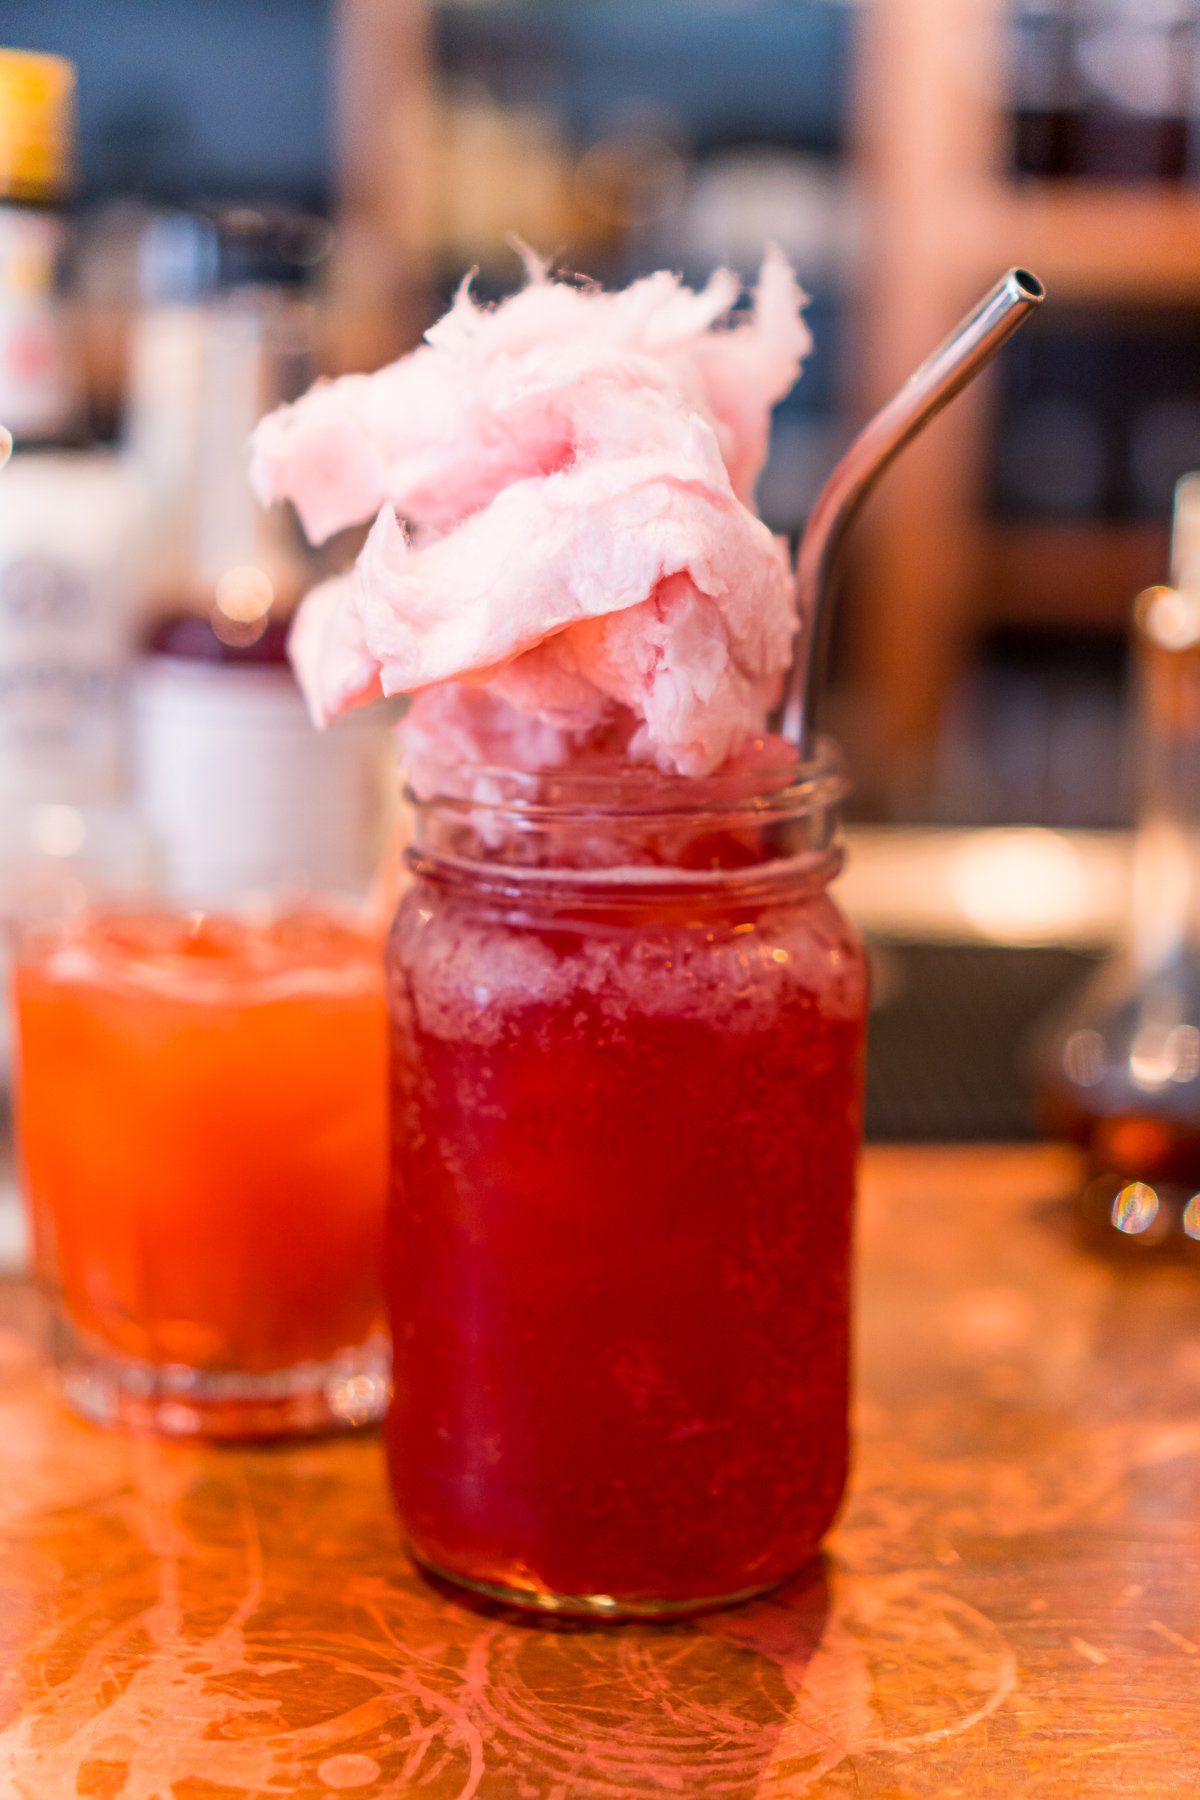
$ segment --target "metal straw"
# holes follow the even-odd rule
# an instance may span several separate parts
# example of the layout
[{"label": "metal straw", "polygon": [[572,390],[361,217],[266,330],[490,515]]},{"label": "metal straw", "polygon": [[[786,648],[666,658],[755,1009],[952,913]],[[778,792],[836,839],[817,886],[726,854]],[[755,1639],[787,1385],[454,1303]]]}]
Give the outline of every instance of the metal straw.
[{"label": "metal straw", "polygon": [[797,567],[797,590],[800,633],[783,711],[783,731],[806,757],[811,751],[815,704],[825,676],[831,609],[829,598],[831,572],[845,535],[885,470],[914,437],[967,385],[1045,297],[1042,283],[1026,269],[1010,269],[861,431],[827,479],[816,500],[800,542]]}]

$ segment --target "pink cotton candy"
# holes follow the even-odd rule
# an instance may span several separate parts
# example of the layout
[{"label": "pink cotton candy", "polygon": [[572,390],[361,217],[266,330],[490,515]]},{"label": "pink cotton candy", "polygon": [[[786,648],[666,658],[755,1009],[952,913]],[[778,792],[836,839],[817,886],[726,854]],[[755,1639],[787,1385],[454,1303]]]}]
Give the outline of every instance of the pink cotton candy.
[{"label": "pink cotton candy", "polygon": [[485,684],[454,682],[431,688],[416,696],[405,720],[405,751],[411,783],[419,793],[437,792],[444,779],[444,772],[457,766],[485,766],[534,772],[558,769],[577,757],[583,742],[549,724],[521,713]]},{"label": "pink cotton candy", "polygon": [[427,333],[427,343],[371,376],[354,375],[318,385],[299,401],[268,416],[253,435],[251,477],[262,501],[292,499],[313,541],[371,518],[386,497],[413,526],[441,529],[483,504],[510,481],[563,466],[575,453],[573,402],[590,368],[629,387],[656,383],[706,415],[717,430],[738,496],[748,502],[765,453],[769,410],[792,387],[811,340],[799,312],[804,299],[783,256],[773,249],[765,256],[752,315],[725,323],[740,286],[730,271],[718,270],[702,292],[694,293],[665,271],[645,278],[616,294],[539,277],[498,307],[479,308],[464,283],[449,313]]},{"label": "pink cotton candy", "polygon": [[422,347],[376,374],[327,383],[265,420],[254,437],[252,475],[263,498],[292,498],[315,539],[379,513],[350,585],[323,585],[302,606],[292,654],[315,717],[321,721],[378,693],[419,692],[439,684],[483,684],[518,714],[574,740],[621,719],[632,754],[691,775],[709,772],[760,730],[788,662],[794,624],[790,573],[781,547],[749,509],[774,402],[792,385],[808,343],[799,290],[784,259],[774,250],[765,257],[753,314],[729,321],[739,283],[722,270],[698,293],[662,272],[615,294],[548,279],[537,264],[525,289],[492,310],[476,306],[466,284]]},{"label": "pink cotton candy", "polygon": [[381,697],[378,664],[366,645],[357,600],[357,585],[353,573],[327,579],[308,593],[298,611],[289,638],[288,651],[316,724],[323,727],[349,708]]}]

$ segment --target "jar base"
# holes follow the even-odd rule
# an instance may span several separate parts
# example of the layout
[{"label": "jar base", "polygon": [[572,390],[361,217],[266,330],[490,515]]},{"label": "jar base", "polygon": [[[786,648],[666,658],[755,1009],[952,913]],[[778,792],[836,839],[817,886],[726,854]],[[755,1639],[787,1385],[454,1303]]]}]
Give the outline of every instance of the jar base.
[{"label": "jar base", "polygon": [[455,1572],[431,1560],[408,1543],[408,1552],[416,1566],[435,1581],[482,1599],[534,1613],[618,1623],[624,1621],[670,1621],[743,1604],[770,1594],[793,1578],[797,1570],[736,1591],[679,1600],[630,1598],[606,1594],[559,1594],[536,1586],[493,1582]]},{"label": "jar base", "polygon": [[379,1423],[390,1400],[390,1351],[386,1338],[376,1334],[362,1346],[327,1359],[258,1374],[197,1370],[179,1364],[156,1365],[97,1350],[60,1323],[55,1332],[55,1359],[63,1398],[75,1412],[97,1425],[159,1436],[233,1441],[311,1436],[350,1431]]}]

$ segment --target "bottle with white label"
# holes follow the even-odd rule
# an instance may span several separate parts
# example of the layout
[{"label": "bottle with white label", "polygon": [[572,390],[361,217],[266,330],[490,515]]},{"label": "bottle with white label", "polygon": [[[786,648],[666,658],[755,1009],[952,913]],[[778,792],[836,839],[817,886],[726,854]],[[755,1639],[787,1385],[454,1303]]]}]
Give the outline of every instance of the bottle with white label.
[{"label": "bottle with white label", "polygon": [[[0,983],[5,979],[8,947],[24,926],[74,912],[98,894],[144,892],[155,878],[154,846],[130,804],[128,680],[134,630],[132,561],[142,510],[139,485],[123,458],[88,444],[78,335],[62,281],[69,234],[65,207],[72,179],[74,69],[62,58],[0,48],[0,422],[13,437],[13,453],[0,472]],[[0,1084],[8,1073],[7,1006],[0,1006]]]},{"label": "bottle with white label", "polygon": [[387,733],[365,712],[316,731],[286,660],[286,622],[263,620],[263,631],[251,643],[228,643],[207,618],[176,616],[160,621],[138,666],[133,696],[139,802],[159,844],[166,894],[180,904],[239,911],[248,904],[310,902],[314,896],[354,907],[366,898],[379,864],[391,782],[391,758]]},{"label": "bottle with white label", "polygon": [[14,451],[0,478],[0,919],[20,918],[35,901],[35,911],[81,879],[137,883],[145,877],[143,847],[128,812],[127,683],[133,636],[131,561],[141,513],[140,486],[122,458],[87,444],[85,406],[75,323],[61,280],[68,241],[66,203],[72,180],[74,68],[62,58],[3,48],[0,52],[0,421],[13,436]]},{"label": "bottle with white label", "polygon": [[60,58],[0,49],[0,420],[12,434],[16,448],[0,484],[0,839],[13,840],[34,830],[25,811],[42,806],[114,806],[120,803],[129,777],[125,738],[125,687],[132,633],[129,557],[138,515],[137,485],[118,457],[85,445],[85,411],[73,323],[60,281],[67,239],[64,206],[72,175],[73,67]]},{"label": "bottle with white label", "polygon": [[314,373],[311,277],[327,246],[322,223],[294,215],[242,208],[164,218],[151,229],[144,251],[145,304],[134,334],[128,438],[131,457],[155,488],[156,539],[148,566],[147,629],[132,688],[137,798],[161,848],[166,895],[179,904],[238,909],[250,900],[363,895],[379,862],[393,761],[387,727],[365,713],[321,734],[311,723],[285,655],[289,616],[315,571],[288,514],[258,507],[247,480],[247,445],[260,415],[306,388]]}]

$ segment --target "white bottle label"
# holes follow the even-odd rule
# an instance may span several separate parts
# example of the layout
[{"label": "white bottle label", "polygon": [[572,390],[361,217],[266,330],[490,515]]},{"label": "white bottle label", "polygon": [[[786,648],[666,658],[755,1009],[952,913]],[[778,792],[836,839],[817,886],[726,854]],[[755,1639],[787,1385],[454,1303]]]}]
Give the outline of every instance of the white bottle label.
[{"label": "white bottle label", "polygon": [[137,511],[137,491],[116,459],[104,453],[18,452],[0,475],[0,802],[6,805],[48,802],[79,805],[115,803],[121,796],[126,770],[125,685],[131,644],[125,559]]},{"label": "white bottle label", "polygon": [[168,889],[180,901],[202,905],[236,904],[254,896],[321,892],[362,893],[376,870],[394,759],[387,727],[369,713],[351,716],[322,733],[313,728],[291,673],[283,668],[230,666],[165,655],[144,658],[134,678],[134,755],[138,803],[157,838]]}]

